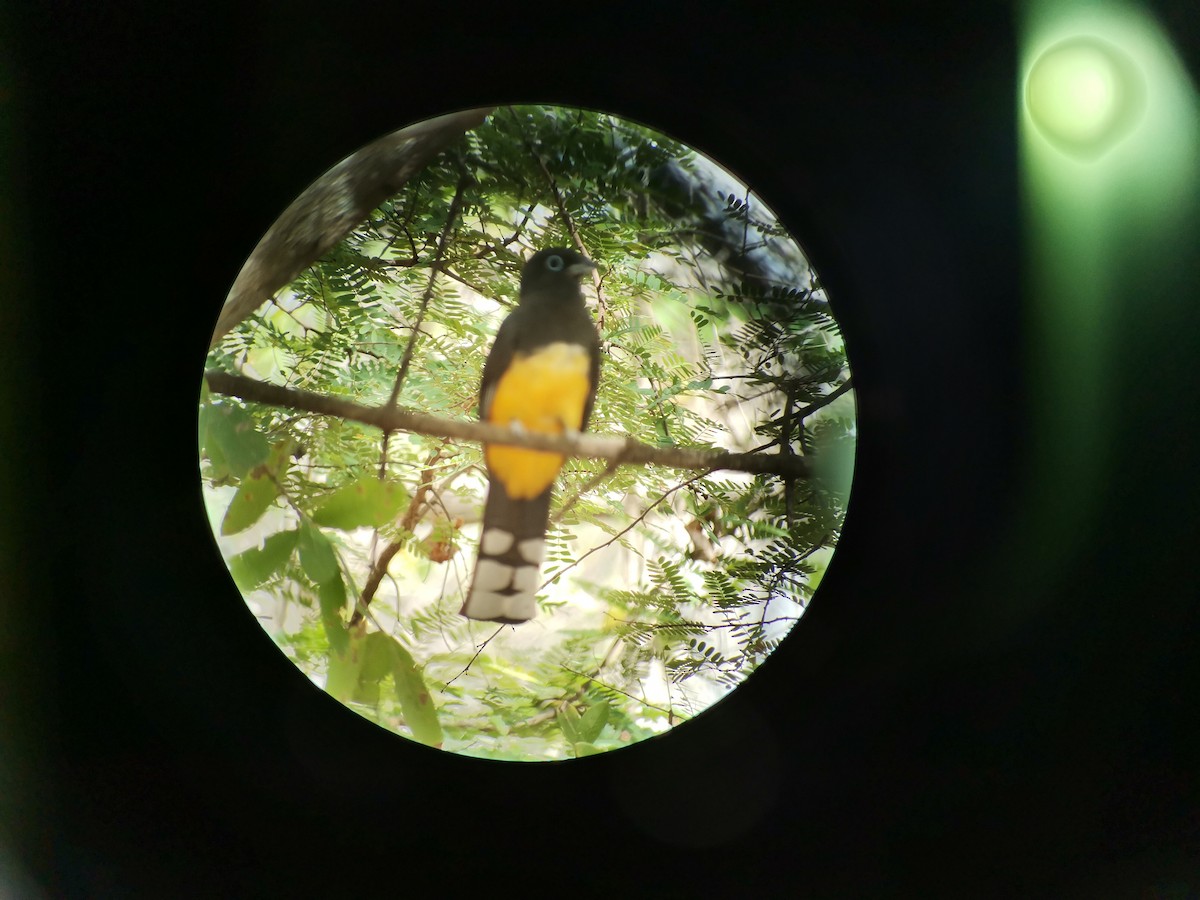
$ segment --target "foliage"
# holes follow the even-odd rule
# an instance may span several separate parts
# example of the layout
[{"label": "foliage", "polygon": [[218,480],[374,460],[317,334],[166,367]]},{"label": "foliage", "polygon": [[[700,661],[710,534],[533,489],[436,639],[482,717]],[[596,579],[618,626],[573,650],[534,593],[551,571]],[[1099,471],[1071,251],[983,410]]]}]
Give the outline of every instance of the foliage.
[{"label": "foliage", "polygon": [[[234,579],[291,659],[329,692],[375,722],[420,741],[479,756],[536,760],[587,755],[650,736],[695,714],[747,676],[781,641],[808,603],[841,530],[849,471],[808,482],[625,465],[605,475],[602,461],[569,460],[560,477],[536,621],[512,629],[470,622],[456,615],[470,576],[485,485],[480,447],[450,439],[378,432],[349,422],[204,393],[200,414],[202,475]],[[819,284],[780,224],[746,190],[667,137],[603,114],[558,108],[504,107],[411,179],[342,242],[219,343],[207,365],[370,405],[387,404],[410,344],[413,348],[397,402],[450,418],[473,417],[480,369],[500,320],[515,303],[521,260],[536,248],[582,242],[603,273],[597,311],[605,360],[591,430],[660,444],[852,457],[853,394],[828,400],[849,378],[843,345]],[[351,615],[381,548],[398,547],[363,622],[351,625]],[[680,173],[697,186],[690,201],[678,191]],[[440,272],[431,278],[442,232],[447,236]],[[726,264],[712,250],[721,241],[731,245]]]}]

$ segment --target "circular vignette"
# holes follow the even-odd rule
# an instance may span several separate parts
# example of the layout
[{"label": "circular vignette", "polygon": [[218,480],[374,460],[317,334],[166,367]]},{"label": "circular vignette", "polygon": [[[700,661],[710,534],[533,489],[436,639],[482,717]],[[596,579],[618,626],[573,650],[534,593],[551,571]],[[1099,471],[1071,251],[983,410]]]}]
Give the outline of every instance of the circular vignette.
[{"label": "circular vignette", "polygon": [[[654,736],[701,713],[749,676],[799,621],[829,562],[846,513],[855,439],[855,406],[844,345],[823,287],[798,244],[750,188],[704,155],[646,126],[597,111],[549,106],[510,106],[460,112],[412,125],[361,148],[304,191],[264,236],[235,281],[214,330],[199,402],[200,473],[210,525],[235,582],[262,627],[302,673],[349,708],[393,733],[453,752],[503,760],[560,760],[600,753]],[[596,264],[564,267],[580,282],[602,359],[585,434],[574,433],[582,371],[540,367],[509,398],[524,418],[525,459],[561,457],[540,556],[528,548],[519,582],[537,598],[519,624],[476,621],[459,614],[475,573],[485,499],[503,476],[485,461],[479,415],[481,374],[502,322],[526,301],[491,367],[508,372],[549,343],[570,346],[557,324],[563,314],[520,287],[534,253],[553,246]],[[576,397],[529,419],[525,408],[548,403],[574,377]],[[486,552],[509,551],[489,537]]]}]

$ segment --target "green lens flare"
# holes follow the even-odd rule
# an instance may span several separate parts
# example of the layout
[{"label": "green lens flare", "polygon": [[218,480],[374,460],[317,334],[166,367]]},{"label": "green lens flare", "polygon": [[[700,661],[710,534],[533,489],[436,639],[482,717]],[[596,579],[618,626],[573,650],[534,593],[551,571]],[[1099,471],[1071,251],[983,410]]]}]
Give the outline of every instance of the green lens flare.
[{"label": "green lens flare", "polygon": [[1080,36],[1056,43],[1038,58],[1028,76],[1025,95],[1030,116],[1041,134],[1061,151],[1082,159],[1096,159],[1135,129],[1145,110],[1145,80],[1131,59],[1114,45],[1091,36]]},{"label": "green lens flare", "polygon": [[1023,326],[1028,380],[1028,436],[1009,538],[999,546],[996,567],[986,578],[999,585],[1012,577],[1014,560],[1027,593],[1004,591],[1005,611],[1015,628],[1055,581],[1069,579],[1084,547],[1118,513],[1107,503],[1114,486],[1145,482],[1147,492],[1160,490],[1152,466],[1133,468],[1125,450],[1140,412],[1134,399],[1162,352],[1163,323],[1188,321],[1194,276],[1188,269],[1200,228],[1200,97],[1168,35],[1139,0],[1020,0],[1021,78],[1013,85],[1018,107],[1021,202],[1025,236]]}]

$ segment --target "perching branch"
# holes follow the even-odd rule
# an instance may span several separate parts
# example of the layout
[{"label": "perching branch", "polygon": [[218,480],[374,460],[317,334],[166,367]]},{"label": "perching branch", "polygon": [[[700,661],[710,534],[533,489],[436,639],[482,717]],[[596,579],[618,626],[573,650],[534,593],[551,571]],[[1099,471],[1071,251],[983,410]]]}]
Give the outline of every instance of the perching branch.
[{"label": "perching branch", "polygon": [[809,457],[670,447],[653,447],[633,439],[586,434],[556,435],[517,431],[483,422],[471,422],[446,419],[404,408],[369,407],[336,398],[269,384],[234,374],[211,370],[205,375],[210,391],[265,404],[343,418],[389,431],[394,430],[561,453],[566,456],[607,460],[625,465],[652,464],[675,468],[711,471],[726,470],[790,477],[812,477],[812,465]]}]

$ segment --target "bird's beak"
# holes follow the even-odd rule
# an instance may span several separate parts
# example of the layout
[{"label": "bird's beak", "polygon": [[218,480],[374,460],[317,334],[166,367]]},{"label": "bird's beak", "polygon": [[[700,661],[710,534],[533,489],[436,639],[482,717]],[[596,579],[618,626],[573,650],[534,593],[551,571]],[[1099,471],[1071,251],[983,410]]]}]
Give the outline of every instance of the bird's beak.
[{"label": "bird's beak", "polygon": [[598,269],[597,264],[589,260],[582,261],[573,263],[567,267],[566,271],[569,275],[576,276],[583,276],[588,274],[593,270]]}]

